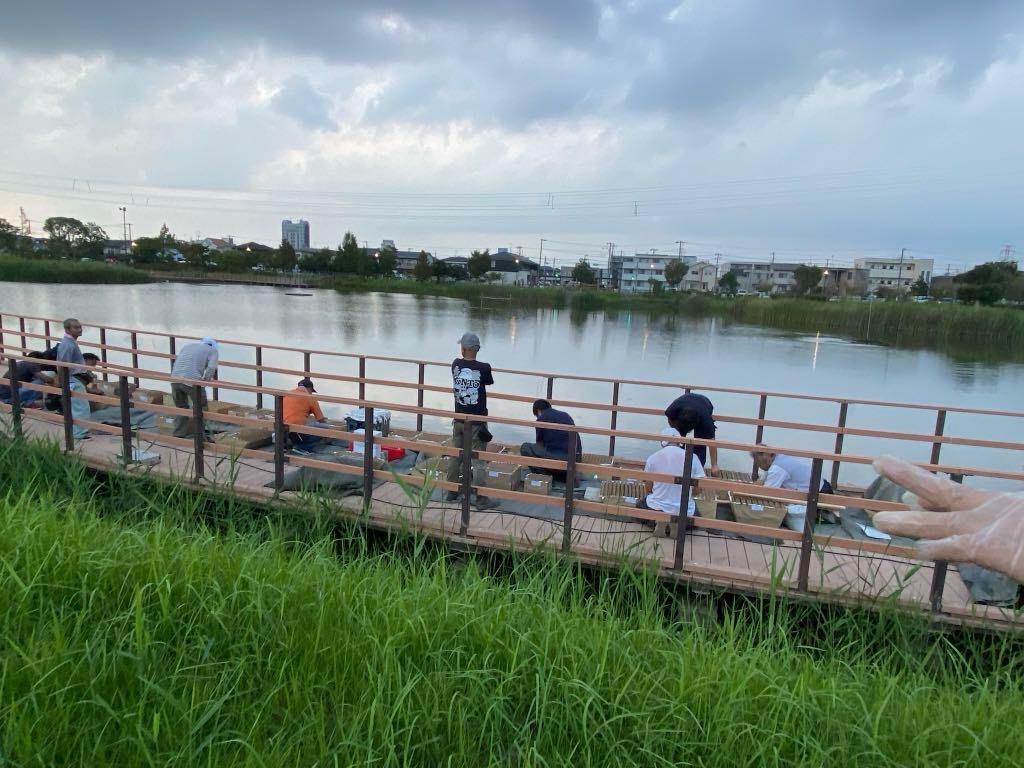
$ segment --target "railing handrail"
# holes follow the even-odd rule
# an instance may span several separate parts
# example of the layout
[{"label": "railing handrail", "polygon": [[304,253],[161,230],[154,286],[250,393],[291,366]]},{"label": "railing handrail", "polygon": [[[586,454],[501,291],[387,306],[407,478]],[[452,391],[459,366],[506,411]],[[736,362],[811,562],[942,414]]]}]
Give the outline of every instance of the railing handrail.
[{"label": "railing handrail", "polygon": [[[597,382],[601,383],[701,391],[792,399],[841,404],[862,405],[957,413],[1024,418],[1024,411],[1011,411],[963,406],[878,400],[844,396],[818,395],[770,390],[760,390],[693,383],[664,382],[633,379],[589,376],[577,374],[526,370],[491,366],[494,372],[548,379]],[[327,350],[224,339],[218,339],[219,344],[250,348],[258,348],[345,358],[412,364],[422,364],[434,367],[450,368],[451,362]],[[83,327],[112,330],[168,338],[196,340],[202,337],[158,331],[152,331],[114,325],[83,322]],[[62,323],[63,319],[27,315],[0,311],[0,317],[9,316],[49,323]],[[5,333],[18,335],[22,332],[5,329]]]}]

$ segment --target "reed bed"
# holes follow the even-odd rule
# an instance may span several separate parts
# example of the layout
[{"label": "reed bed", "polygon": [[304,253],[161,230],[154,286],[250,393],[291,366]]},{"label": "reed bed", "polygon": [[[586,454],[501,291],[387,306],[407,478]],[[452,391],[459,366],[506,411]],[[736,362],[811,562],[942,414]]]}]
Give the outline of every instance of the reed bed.
[{"label": "reed bed", "polygon": [[1018,765],[1024,750],[1019,643],[1009,637],[933,634],[922,622],[895,613],[838,613],[823,621],[818,609],[738,602],[716,611],[687,609],[648,574],[629,571],[597,577],[547,557],[521,556],[497,567],[404,537],[374,543],[354,525],[325,522],[315,499],[282,512],[131,479],[98,479],[51,447],[27,447],[6,439],[0,445],[0,765],[507,766]]},{"label": "reed bed", "polygon": [[43,259],[28,259],[0,254],[0,281],[13,282],[105,284],[128,284],[150,282],[150,277],[144,272],[127,266],[93,262],[66,261]]}]

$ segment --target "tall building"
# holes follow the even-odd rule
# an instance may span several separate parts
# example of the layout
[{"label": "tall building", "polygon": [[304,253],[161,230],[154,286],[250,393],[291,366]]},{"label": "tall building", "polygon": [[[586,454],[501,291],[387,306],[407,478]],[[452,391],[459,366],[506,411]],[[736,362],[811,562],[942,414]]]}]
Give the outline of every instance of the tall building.
[{"label": "tall building", "polygon": [[309,223],[301,219],[295,223],[289,220],[282,220],[282,241],[287,241],[297,251],[310,249],[310,234]]}]

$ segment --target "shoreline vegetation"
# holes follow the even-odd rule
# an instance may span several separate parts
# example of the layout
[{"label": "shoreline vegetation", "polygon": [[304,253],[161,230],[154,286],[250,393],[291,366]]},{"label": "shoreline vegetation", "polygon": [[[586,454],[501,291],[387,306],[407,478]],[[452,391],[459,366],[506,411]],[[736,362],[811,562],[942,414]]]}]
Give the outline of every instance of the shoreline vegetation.
[{"label": "shoreline vegetation", "polygon": [[22,444],[0,435],[0,596],[0,633],[9,652],[0,655],[0,751],[12,765],[551,765],[619,765],[1014,766],[1024,750],[1021,640],[1017,636],[932,627],[922,618],[885,609],[869,612],[767,599],[687,595],[631,568],[598,575],[552,557],[510,553],[500,558],[457,554],[415,536],[374,534],[350,522],[315,519],[316,499],[294,509],[270,509],[233,497],[150,483],[143,477],[99,476],[53,445]]},{"label": "shoreline vegetation", "polygon": [[49,260],[21,258],[0,253],[0,282],[27,282],[57,284],[134,284],[151,282],[152,278],[144,271],[126,266],[93,261]]}]

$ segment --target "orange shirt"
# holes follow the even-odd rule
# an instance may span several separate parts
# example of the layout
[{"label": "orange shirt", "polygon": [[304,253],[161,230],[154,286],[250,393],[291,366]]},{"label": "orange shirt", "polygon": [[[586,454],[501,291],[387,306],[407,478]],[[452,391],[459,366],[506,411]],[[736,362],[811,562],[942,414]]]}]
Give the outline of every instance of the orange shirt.
[{"label": "orange shirt", "polygon": [[293,425],[305,425],[308,415],[313,414],[317,420],[324,421],[324,416],[320,407],[314,396],[308,394],[305,389],[298,387],[291,391],[302,396],[292,396],[286,395],[283,399],[283,419],[286,424]]}]

